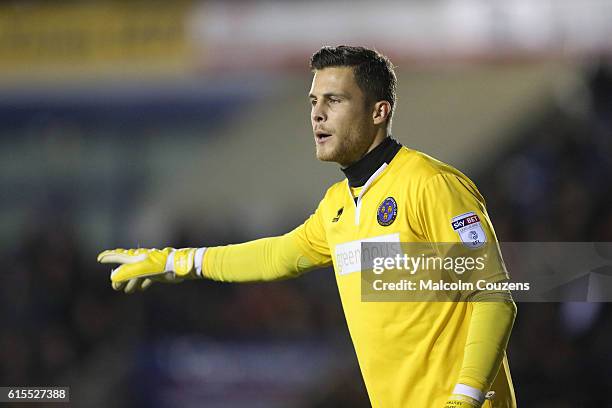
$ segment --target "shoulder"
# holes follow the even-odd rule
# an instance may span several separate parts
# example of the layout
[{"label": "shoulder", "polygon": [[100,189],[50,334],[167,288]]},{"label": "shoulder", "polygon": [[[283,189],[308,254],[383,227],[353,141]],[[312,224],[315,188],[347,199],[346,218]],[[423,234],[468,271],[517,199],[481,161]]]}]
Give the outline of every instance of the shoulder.
[{"label": "shoulder", "polygon": [[400,180],[404,180],[408,183],[420,190],[432,181],[442,179],[453,180],[470,187],[470,189],[476,189],[474,183],[463,173],[454,167],[431,156],[422,152],[402,146],[402,148],[392,162],[390,173]]},{"label": "shoulder", "polygon": [[333,184],[327,189],[323,197],[320,201],[317,207],[316,213],[325,214],[331,211],[337,211],[338,203],[342,203],[346,200],[346,195],[349,194],[347,185],[347,181],[348,180],[344,179]]},{"label": "shoulder", "polygon": [[403,146],[394,160],[398,160],[398,170],[402,172],[409,172],[411,178],[423,178],[427,179],[439,175],[454,175],[468,178],[454,167],[431,156],[425,153],[412,149]]},{"label": "shoulder", "polygon": [[347,180],[343,179],[331,185],[327,190],[323,198],[322,202],[334,202],[343,201],[345,197],[348,192],[348,187]]}]

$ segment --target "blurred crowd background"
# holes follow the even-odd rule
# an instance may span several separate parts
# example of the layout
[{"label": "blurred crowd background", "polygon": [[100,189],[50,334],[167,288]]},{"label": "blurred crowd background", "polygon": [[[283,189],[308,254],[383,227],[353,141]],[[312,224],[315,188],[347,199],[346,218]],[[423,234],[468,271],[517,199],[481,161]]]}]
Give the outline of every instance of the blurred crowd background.
[{"label": "blurred crowd background", "polygon": [[[97,252],[114,247],[214,246],[283,233],[301,223],[315,209],[327,186],[343,177],[337,166],[315,161],[307,96],[311,78],[306,61],[321,45],[353,44],[374,47],[390,57],[397,67],[399,90],[392,135],[403,144],[428,153],[461,169],[479,185],[501,242],[612,241],[612,25],[612,1],[508,1],[442,0],[390,2],[383,7],[365,2],[184,2],[168,3],[76,2],[1,2],[0,9],[0,252],[3,266],[0,290],[0,385],[70,385],[74,407],[365,407],[369,405],[345,324],[332,270],[315,271],[295,280],[263,284],[230,285],[206,281],[150,288],[147,292],[128,296],[110,289],[109,268],[95,263]],[[606,392],[612,387],[612,311],[608,303],[521,303],[508,351],[519,407],[612,407]]]}]

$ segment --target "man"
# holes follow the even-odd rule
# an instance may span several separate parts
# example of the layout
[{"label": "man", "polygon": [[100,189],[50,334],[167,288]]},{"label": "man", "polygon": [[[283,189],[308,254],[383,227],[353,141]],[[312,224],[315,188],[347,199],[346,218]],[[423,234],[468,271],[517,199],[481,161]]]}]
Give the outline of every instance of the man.
[{"label": "man", "polygon": [[[474,292],[469,302],[363,302],[361,296],[360,269],[343,263],[347,251],[359,249],[362,240],[385,240],[431,243],[462,242],[468,247],[475,242],[496,241],[483,199],[472,182],[460,172],[428,156],[402,146],[390,137],[391,121],[395,104],[396,77],[389,60],[375,51],[360,47],[339,46],[322,48],[311,57],[311,65],[314,75],[310,92],[311,118],[317,159],[339,163],[347,179],[331,186],[316,210],[305,223],[285,235],[220,247],[153,250],[141,249],[104,251],[98,257],[99,262],[122,264],[110,274],[113,288],[130,292],[146,288],[154,281],[175,281],[204,278],[222,281],[266,281],[296,276],[308,270],[333,264],[345,315],[369,396],[373,407],[481,407],[511,408],[516,406],[505,350],[517,310],[508,292]],[[495,264],[494,281],[508,277],[500,257]],[[473,222],[459,232],[454,225],[459,219]],[[495,391],[494,400],[484,399],[489,391]],[[481,237],[471,243],[472,236]]]}]

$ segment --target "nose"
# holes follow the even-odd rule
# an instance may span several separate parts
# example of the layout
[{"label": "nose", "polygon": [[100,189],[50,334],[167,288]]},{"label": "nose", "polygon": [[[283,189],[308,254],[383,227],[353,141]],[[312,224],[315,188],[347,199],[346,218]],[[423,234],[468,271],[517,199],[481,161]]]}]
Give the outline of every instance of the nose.
[{"label": "nose", "polygon": [[323,104],[319,103],[317,103],[312,107],[311,118],[313,122],[313,123],[317,123],[324,122],[327,118],[326,114],[323,108]]}]

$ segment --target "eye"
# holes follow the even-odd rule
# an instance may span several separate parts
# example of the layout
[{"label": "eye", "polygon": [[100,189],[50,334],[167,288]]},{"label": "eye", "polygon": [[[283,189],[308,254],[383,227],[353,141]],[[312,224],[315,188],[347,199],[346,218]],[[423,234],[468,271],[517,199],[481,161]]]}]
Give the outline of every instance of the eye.
[{"label": "eye", "polygon": [[317,101],[315,99],[311,99],[310,102],[311,106],[315,107],[314,106],[316,105]]},{"label": "eye", "polygon": [[329,99],[330,103],[337,103],[341,102],[341,99],[336,97],[332,97],[330,98]]}]

